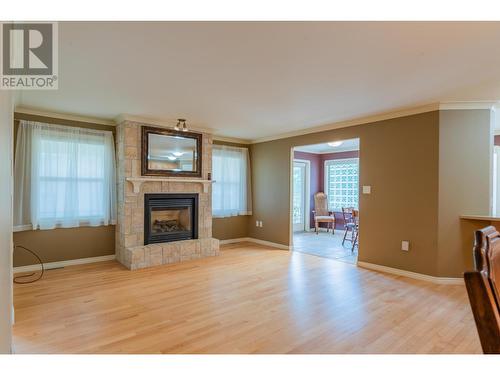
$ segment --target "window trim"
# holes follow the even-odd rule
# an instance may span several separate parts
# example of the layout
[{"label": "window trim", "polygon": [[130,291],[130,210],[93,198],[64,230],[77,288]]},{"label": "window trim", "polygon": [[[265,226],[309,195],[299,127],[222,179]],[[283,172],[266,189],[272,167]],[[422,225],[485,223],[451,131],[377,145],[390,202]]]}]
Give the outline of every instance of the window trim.
[{"label": "window trim", "polygon": [[[327,164],[333,162],[341,160],[345,162],[346,161],[356,161],[358,168],[358,210],[359,208],[359,157],[355,158],[349,158],[329,159],[324,161],[323,168],[324,182],[323,180],[324,186],[324,193],[328,195],[329,197],[328,190],[328,168]],[[333,212],[342,212],[341,209],[334,209]]]}]

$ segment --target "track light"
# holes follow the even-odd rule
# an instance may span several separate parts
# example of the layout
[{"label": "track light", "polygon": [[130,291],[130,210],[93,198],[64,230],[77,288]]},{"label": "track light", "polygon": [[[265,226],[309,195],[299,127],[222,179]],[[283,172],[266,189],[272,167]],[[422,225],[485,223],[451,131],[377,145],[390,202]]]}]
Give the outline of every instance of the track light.
[{"label": "track light", "polygon": [[176,131],[180,131],[181,127],[180,128],[181,123],[181,119],[178,119],[178,121],[174,128]]},{"label": "track light", "polygon": [[178,121],[174,128],[176,131],[180,131],[187,132],[188,130],[188,128],[186,124],[186,120],[184,119],[178,119]]}]

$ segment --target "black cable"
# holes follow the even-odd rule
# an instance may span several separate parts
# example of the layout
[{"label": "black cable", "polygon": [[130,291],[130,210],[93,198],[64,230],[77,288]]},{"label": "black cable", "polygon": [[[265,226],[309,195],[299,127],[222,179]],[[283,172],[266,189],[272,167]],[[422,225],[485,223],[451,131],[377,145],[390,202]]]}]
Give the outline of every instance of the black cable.
[{"label": "black cable", "polygon": [[17,284],[26,284],[33,283],[41,279],[44,273],[44,265],[41,259],[36,253],[29,249],[23,246],[19,245],[14,245],[14,251],[18,248],[22,249],[29,252],[37,258],[40,264],[41,268],[41,272],[38,278],[26,281],[19,281],[19,279],[21,279],[34,276],[36,272],[29,274],[14,277],[13,282]]}]

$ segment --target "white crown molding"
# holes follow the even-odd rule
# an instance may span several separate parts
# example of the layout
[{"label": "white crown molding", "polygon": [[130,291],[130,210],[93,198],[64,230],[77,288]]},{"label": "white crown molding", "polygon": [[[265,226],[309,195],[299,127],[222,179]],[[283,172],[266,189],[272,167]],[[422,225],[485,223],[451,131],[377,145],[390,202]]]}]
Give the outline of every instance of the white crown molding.
[{"label": "white crown molding", "polygon": [[499,101],[459,101],[455,102],[441,102],[439,105],[439,110],[465,110],[484,109],[491,110],[496,108],[500,104]]},{"label": "white crown molding", "polygon": [[84,116],[69,114],[65,114],[43,110],[35,108],[29,107],[20,106],[16,106],[13,112],[25,114],[41,116],[73,121],[85,122],[95,124],[105,125],[110,126],[114,126],[117,124],[112,120]]},{"label": "white crown molding", "polygon": [[351,152],[355,151],[359,151],[359,148],[351,148],[339,151],[334,151],[336,150],[332,148],[332,151],[325,151],[319,152],[309,151],[305,151],[294,148],[294,151],[312,154],[319,155],[323,155],[337,153]]},{"label": "white crown molding", "polygon": [[381,272],[402,276],[414,279],[426,281],[438,284],[455,285],[464,285],[464,280],[461,278],[437,277],[428,275],[399,269],[366,262],[358,261],[357,264],[359,267]]},{"label": "white crown molding", "polygon": [[[217,135],[214,129],[193,125],[189,125],[189,129],[213,135],[214,140],[225,142],[244,144],[254,144],[326,131],[370,123],[439,110],[455,110],[490,109],[488,110],[500,109],[500,101],[490,100],[488,101],[461,101],[432,103],[425,105],[414,107],[407,107],[350,120],[336,122],[309,128],[251,140],[230,137],[226,137],[222,135]],[[128,121],[151,124],[156,126],[172,128],[177,119],[159,119],[136,116],[128,114],[120,114],[113,120],[68,114],[63,114],[30,107],[20,106],[15,106],[15,112],[56,118],[77,121],[113,126],[124,121]]]},{"label": "white crown molding", "polygon": [[423,106],[399,109],[394,111],[381,113],[360,118],[337,122],[300,130],[291,132],[283,133],[279,135],[264,137],[252,140],[251,144],[266,142],[281,139],[310,134],[325,131],[349,127],[380,121],[396,118],[434,111],[439,110],[439,103],[431,103]]},{"label": "white crown molding", "polygon": [[223,136],[213,135],[213,140],[224,142],[248,145],[252,143],[250,140],[242,139],[238,138],[226,137]]},{"label": "white crown molding", "polygon": [[[161,127],[169,128],[173,128],[177,122],[177,119],[160,119],[144,117],[127,114],[119,114],[115,119],[116,124],[119,124],[125,121],[135,122],[140,123],[149,124]],[[210,128],[206,128],[199,126],[190,124],[188,120],[187,124],[189,131],[197,131],[203,133],[209,134],[213,134],[214,130]]]},{"label": "white crown molding", "polygon": [[[63,261],[44,263],[44,269],[46,270],[84,264],[100,262],[114,260],[117,255],[113,254],[111,255],[85,258]],[[13,268],[13,273],[30,272],[36,271],[40,270],[40,264],[33,264],[35,265],[22,266]]]}]

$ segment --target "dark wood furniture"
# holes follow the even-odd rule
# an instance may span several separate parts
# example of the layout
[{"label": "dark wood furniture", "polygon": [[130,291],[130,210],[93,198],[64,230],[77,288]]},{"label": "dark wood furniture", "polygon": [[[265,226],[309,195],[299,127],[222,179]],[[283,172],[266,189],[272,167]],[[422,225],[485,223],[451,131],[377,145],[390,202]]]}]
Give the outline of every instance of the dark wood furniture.
[{"label": "dark wood furniture", "polygon": [[[357,244],[358,239],[359,223],[359,211],[354,209],[353,207],[343,207],[342,212],[344,223],[345,230],[343,238],[342,245],[344,245],[345,241],[350,241],[352,245],[351,251],[354,251],[354,249]],[[349,238],[347,237],[347,233],[351,233]]]},{"label": "dark wood furniture", "polygon": [[473,254],[475,269],[474,271],[464,273],[464,278],[471,306],[483,351],[486,354],[500,354],[500,239],[500,233],[492,225],[475,232],[475,241],[473,249]]}]

